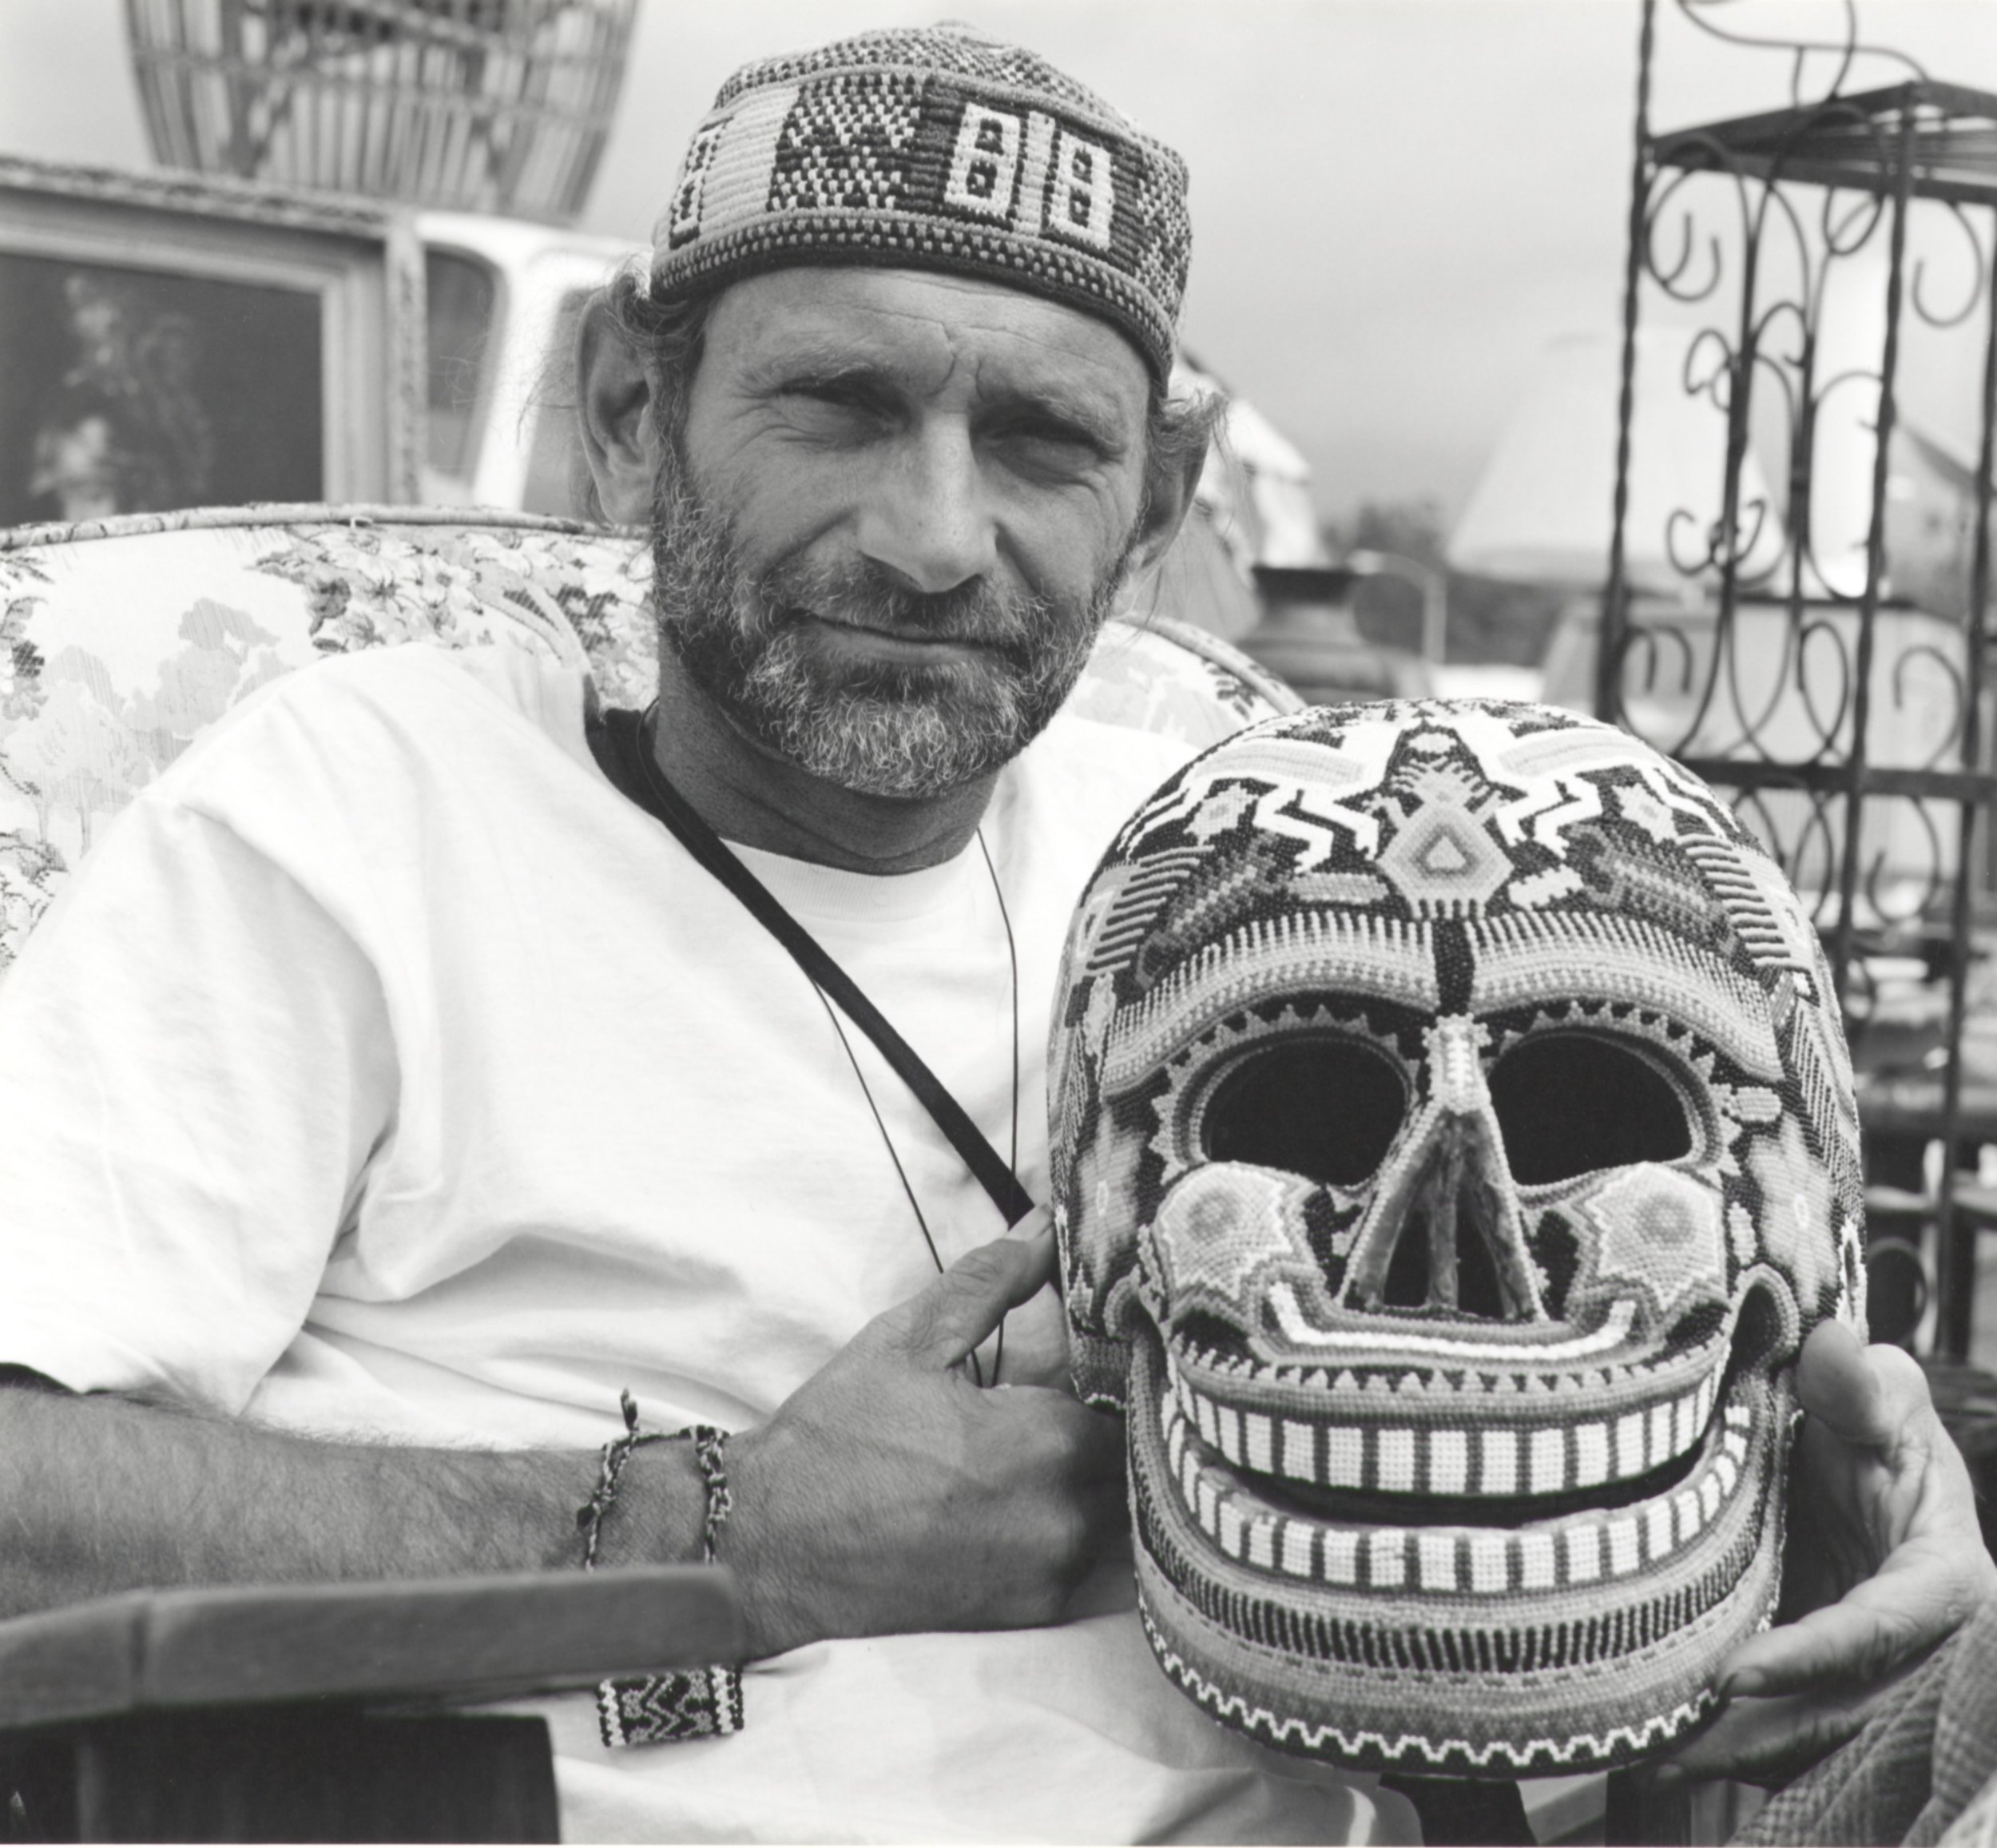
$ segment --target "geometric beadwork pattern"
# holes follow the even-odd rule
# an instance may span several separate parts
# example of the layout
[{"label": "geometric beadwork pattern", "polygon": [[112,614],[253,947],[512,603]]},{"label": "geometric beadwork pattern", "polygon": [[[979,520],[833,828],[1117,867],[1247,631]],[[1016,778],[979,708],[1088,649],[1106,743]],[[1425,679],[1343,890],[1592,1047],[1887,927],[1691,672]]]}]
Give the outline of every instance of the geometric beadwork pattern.
[{"label": "geometric beadwork pattern", "polygon": [[1863,1331],[1862,1206],[1852,1075],[1826,968],[1804,908],[1775,865],[1699,780],[1615,728],[1537,705],[1437,700],[1315,709],[1256,725],[1197,758],[1136,812],[1095,871],[1070,934],[1050,1057],[1054,1208],[1078,1390],[1126,1413],[1140,1599],[1153,1652],[1174,1683],[1220,1723],[1290,1751],[1360,1767],[1483,1777],[1599,1769],[1669,1746],[1705,1717],[1717,1662],[1769,1619],[1778,1595],[1795,1356],[1811,1327],[1833,1316]]},{"label": "geometric beadwork pattern", "polygon": [[613,1749],[729,1735],[742,1730],[743,1715],[740,1671],[730,1664],[599,1683],[596,1693],[600,1735],[605,1748]]},{"label": "geometric beadwork pattern", "polygon": [[1191,257],[1185,165],[1177,156],[1037,55],[953,25],[866,33],[809,53],[759,61],[731,77],[693,137],[668,207],[654,229],[653,285],[660,299],[761,271],[814,262],[931,268],[967,273],[1064,302],[1120,325],[1163,380],[1172,367],[1173,332]]}]

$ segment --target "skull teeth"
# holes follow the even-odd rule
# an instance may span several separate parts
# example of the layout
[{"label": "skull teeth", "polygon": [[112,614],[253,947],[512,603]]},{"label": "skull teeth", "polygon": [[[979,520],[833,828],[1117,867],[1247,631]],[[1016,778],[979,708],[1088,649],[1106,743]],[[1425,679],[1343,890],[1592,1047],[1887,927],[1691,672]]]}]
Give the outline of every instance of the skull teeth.
[{"label": "skull teeth", "polygon": [[1194,1428],[1174,1397],[1165,1396],[1158,1407],[1173,1479],[1184,1504],[1204,1532],[1229,1556],[1268,1572],[1352,1588],[1499,1595],[1597,1584],[1654,1565],[1694,1540],[1736,1495],[1745,1473],[1753,1416],[1744,1406],[1726,1406],[1722,1430],[1705,1464],[1680,1488],[1642,1504],[1529,1529],[1344,1528],[1276,1512],[1205,1459],[1190,1437]]},{"label": "skull teeth", "polygon": [[1554,1494],[1637,1477],[1687,1454],[1701,1441],[1710,1421],[1720,1379],[1717,1371],[1692,1391],[1664,1397],[1610,1417],[1570,1424],[1483,1425],[1475,1429],[1435,1425],[1328,1424],[1235,1409],[1193,1388],[1176,1362],[1169,1362],[1170,1394],[1203,1440],[1233,1464],[1320,1487],[1441,1495],[1506,1496]]}]

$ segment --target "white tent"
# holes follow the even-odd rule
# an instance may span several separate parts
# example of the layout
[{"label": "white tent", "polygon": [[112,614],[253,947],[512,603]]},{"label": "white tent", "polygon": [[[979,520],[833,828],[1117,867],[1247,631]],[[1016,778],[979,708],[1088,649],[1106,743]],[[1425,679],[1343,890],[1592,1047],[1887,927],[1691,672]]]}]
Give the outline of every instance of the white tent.
[{"label": "white tent", "polygon": [[[1607,578],[1615,474],[1621,341],[1609,336],[1567,336],[1552,344],[1519,400],[1446,546],[1449,564],[1466,574],[1579,590],[1598,590]],[[1638,333],[1630,501],[1625,530],[1626,573],[1633,586],[1669,593],[1690,592],[1698,583],[1673,565],[1702,558],[1721,505],[1725,451],[1725,417],[1707,393],[1686,391],[1686,379],[1710,374],[1712,342],[1696,352],[1689,331],[1664,327]],[[1782,546],[1781,520],[1752,449],[1744,457],[1740,503],[1744,526],[1751,530],[1754,508],[1763,510],[1747,562],[1751,571],[1773,563]]]}]

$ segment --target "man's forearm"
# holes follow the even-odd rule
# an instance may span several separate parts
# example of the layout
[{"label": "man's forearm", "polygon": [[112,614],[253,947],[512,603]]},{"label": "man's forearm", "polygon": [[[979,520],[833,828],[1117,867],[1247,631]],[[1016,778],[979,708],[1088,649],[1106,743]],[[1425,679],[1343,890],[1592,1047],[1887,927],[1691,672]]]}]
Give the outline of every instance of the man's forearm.
[{"label": "man's forearm", "polygon": [[[236,1421],[202,1418],[106,1395],[77,1396],[13,1385],[0,1392],[0,1614],[15,1615],[138,1587],[430,1576],[576,1566],[582,1557],[576,1514],[597,1481],[595,1453],[477,1451],[316,1441]],[[602,1528],[599,1560],[605,1565],[697,1557],[705,1492],[682,1445],[653,1445],[641,1452]]]},{"label": "man's forearm", "polygon": [[[976,1248],[919,1294],[879,1315],[759,1426],[736,1433],[726,1453],[730,1512],[718,1552],[735,1572],[748,1655],[759,1658],[828,1637],[1052,1623],[1124,1513],[1120,1423],[1050,1388],[983,1391],[962,1376],[963,1359],[1054,1276],[1054,1240],[1045,1233]],[[576,1566],[582,1554],[576,1514],[598,1482],[597,1452],[488,1452],[323,1442],[120,1399],[0,1384],[0,1615],[42,1608],[135,1587],[436,1576]],[[699,1557],[709,1495],[688,1444],[664,1442],[633,1450],[601,1532],[599,1564],[673,1563]]]}]

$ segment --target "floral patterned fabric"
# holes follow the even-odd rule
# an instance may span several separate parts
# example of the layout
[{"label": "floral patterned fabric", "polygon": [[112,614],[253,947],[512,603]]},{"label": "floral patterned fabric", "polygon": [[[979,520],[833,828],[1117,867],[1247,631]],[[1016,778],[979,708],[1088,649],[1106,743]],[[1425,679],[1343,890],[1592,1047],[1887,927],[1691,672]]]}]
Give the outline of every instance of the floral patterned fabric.
[{"label": "floral patterned fabric", "polygon": [[[606,705],[643,705],[656,686],[655,637],[646,606],[651,559],[637,535],[530,516],[423,509],[273,506],[154,515],[0,531],[0,973],[109,819],[231,705],[268,682],[321,655],[411,642],[454,647],[504,642],[589,670]],[[1087,717],[1206,744],[1296,701],[1288,691],[1227,645],[1184,625],[1157,619],[1110,624],[1074,698]]]}]

